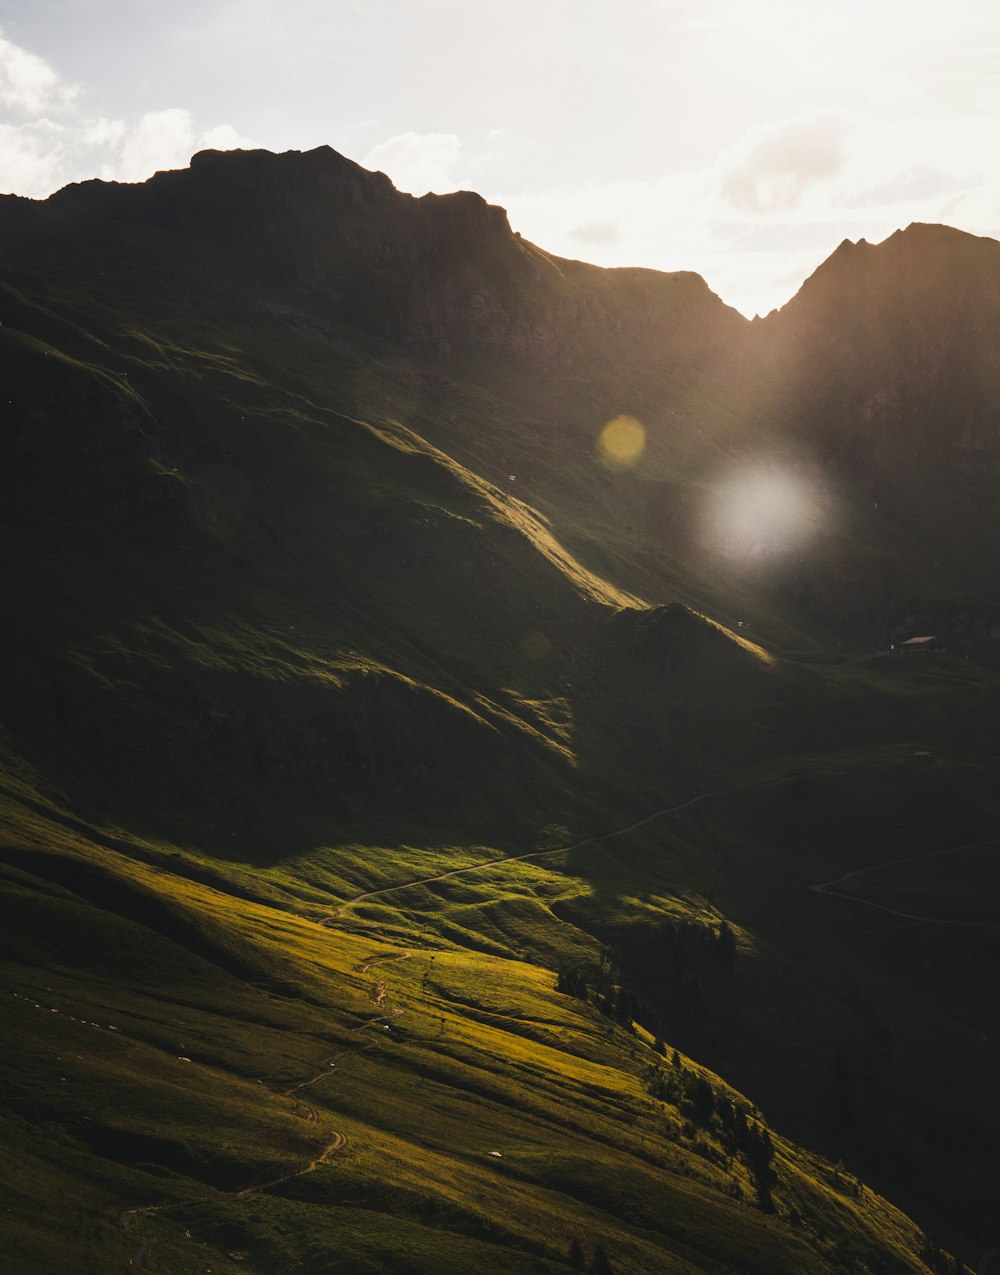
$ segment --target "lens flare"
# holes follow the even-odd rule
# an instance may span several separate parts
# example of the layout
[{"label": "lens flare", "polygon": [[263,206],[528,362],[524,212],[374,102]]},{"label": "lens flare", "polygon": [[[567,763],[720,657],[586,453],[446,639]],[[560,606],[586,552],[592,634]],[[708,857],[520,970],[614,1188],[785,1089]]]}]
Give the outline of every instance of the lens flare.
[{"label": "lens flare", "polygon": [[525,655],[534,660],[545,660],[553,653],[553,645],[545,635],[537,631],[533,631],[522,641],[522,649]]},{"label": "lens flare", "polygon": [[646,431],[641,422],[632,416],[620,415],[609,421],[602,429],[598,445],[601,459],[606,466],[613,469],[622,469],[629,468],[637,462],[645,449]]},{"label": "lens flare", "polygon": [[717,553],[749,563],[773,561],[804,545],[823,526],[825,501],[818,483],[781,464],[759,462],[735,469],[721,476],[711,484],[703,515],[703,543]]}]

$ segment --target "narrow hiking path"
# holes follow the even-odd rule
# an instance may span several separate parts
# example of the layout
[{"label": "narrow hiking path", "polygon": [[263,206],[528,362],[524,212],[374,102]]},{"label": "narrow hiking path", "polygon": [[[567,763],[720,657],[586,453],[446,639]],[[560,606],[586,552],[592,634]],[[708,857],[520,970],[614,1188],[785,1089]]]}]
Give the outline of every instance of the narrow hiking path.
[{"label": "narrow hiking path", "polygon": [[[714,798],[732,795],[744,789],[738,787],[705,792],[670,806],[658,809],[620,828],[547,849],[528,851],[486,860],[357,894],[317,921],[326,927],[351,907],[363,901],[489,869],[573,851],[623,837],[658,820]],[[999,844],[1000,837],[971,843],[966,843],[857,868],[828,881],[807,887],[810,891],[840,899],[910,921],[927,924],[996,929],[989,923],[917,915],[834,888],[880,870]],[[133,1222],[196,1201],[171,1201],[160,1205],[140,1206],[122,1211],[118,1226],[138,1246],[129,1261],[130,1269],[144,1270],[152,1241],[131,1234]],[[330,1140],[305,1167],[228,1194],[243,1198],[274,1188],[316,1170],[344,1146],[345,1135],[331,1130]],[[378,1048],[377,1037],[350,1049],[343,1050],[325,1059],[323,1069],[281,1093],[290,1098],[334,1075],[340,1060]],[[369,999],[379,1011],[350,1029],[352,1033],[367,1032],[379,1026],[388,1029],[403,1010],[383,1008],[389,990],[385,980],[378,978]],[[404,951],[375,956],[355,967],[361,974],[388,963],[411,959],[414,953]],[[314,1124],[318,1121],[317,1109],[301,1102],[295,1116]]]},{"label": "narrow hiking path", "polygon": [[[375,966],[411,959],[413,954],[407,950],[407,951],[379,956],[374,957],[356,967],[362,973],[366,973]],[[428,951],[433,951],[437,949],[425,949]]]},{"label": "narrow hiking path", "polygon": [[[576,850],[624,836],[657,820],[714,797],[731,795],[742,789],[734,788],[706,792],[675,805],[655,811],[626,826],[601,834],[597,834],[569,844],[490,859],[421,878],[411,880],[365,892],[345,901],[330,913],[318,919],[317,923],[324,926],[340,917],[345,910],[364,901],[418,886],[431,884],[458,876],[486,869]],[[401,959],[400,956],[375,959]]]},{"label": "narrow hiking path", "polygon": [[319,1154],[306,1167],[278,1177],[265,1183],[254,1185],[235,1192],[236,1197],[244,1197],[264,1191],[312,1172],[343,1146],[345,1142],[345,1135],[334,1132],[330,1141]]},{"label": "narrow hiking path", "polygon": [[[137,1241],[136,1250],[129,1259],[129,1267],[134,1270],[147,1269],[145,1264],[153,1243],[149,1238],[132,1236],[131,1231],[134,1220],[140,1217],[153,1217],[172,1208],[177,1208],[198,1202],[198,1200],[166,1202],[160,1205],[134,1207],[123,1211],[119,1216],[118,1225],[125,1234]],[[304,1167],[262,1183],[226,1193],[238,1198],[244,1198],[280,1185],[314,1171],[324,1163],[345,1144],[345,1135],[334,1132],[320,1153]]]},{"label": "narrow hiking path", "polygon": [[997,928],[996,923],[968,921],[958,919],[922,916],[897,909],[851,894],[832,888],[843,883],[886,868],[898,867],[963,851],[978,849],[993,845],[1000,844],[1000,837],[970,843],[966,843],[855,869],[827,882],[807,887],[813,892],[841,899],[908,920],[929,924],[992,929]]},{"label": "narrow hiking path", "polygon": [[[144,1270],[152,1245],[151,1239],[147,1237],[137,1237],[132,1234],[132,1227],[135,1220],[142,1217],[154,1217],[170,1210],[200,1203],[202,1197],[189,1199],[173,1200],[157,1205],[137,1206],[125,1209],[118,1215],[118,1225],[122,1232],[136,1243],[136,1248],[128,1260],[128,1267],[133,1270]],[[319,1153],[303,1167],[269,1180],[242,1188],[222,1192],[235,1198],[245,1198],[268,1190],[313,1172],[344,1146],[347,1135],[331,1130],[328,1141]],[[295,1115],[313,1125],[319,1120],[317,1110],[307,1104],[299,1104],[304,1109]],[[326,1073],[322,1073],[317,1079],[322,1079]],[[284,1091],[290,1095],[294,1090]]]},{"label": "narrow hiking path", "polygon": [[[315,1085],[334,1074],[341,1059],[366,1052],[376,1047],[377,1041],[371,1040],[364,1044],[350,1049],[340,1051],[324,1060],[322,1069],[314,1075],[282,1092],[289,1097]],[[376,1025],[391,1026],[392,1022],[404,1012],[402,1009],[394,1009],[370,1017],[351,1029],[352,1033],[364,1031]]]},{"label": "narrow hiking path", "polygon": [[[151,1240],[146,1237],[136,1237],[131,1234],[133,1222],[139,1217],[153,1217],[168,1210],[198,1203],[197,1199],[167,1201],[160,1205],[138,1206],[123,1210],[118,1217],[118,1227],[138,1245],[127,1263],[132,1270],[148,1269],[145,1264],[151,1248]],[[237,1198],[245,1198],[266,1191],[315,1171],[346,1144],[346,1134],[330,1130],[329,1140],[318,1154],[303,1167],[262,1182],[225,1193]],[[341,1059],[378,1048],[378,1040],[372,1039],[354,1048],[341,1051],[325,1060],[322,1070],[307,1079],[279,1092],[282,1096],[290,1098],[334,1075]],[[396,1008],[368,1017],[350,1030],[360,1033],[377,1024],[390,1025],[404,1010]],[[294,1116],[312,1125],[318,1124],[319,1112],[312,1105],[299,1101]],[[388,993],[387,985],[380,980],[380,997],[372,1002],[381,1007]],[[380,959],[385,960],[408,959],[409,952]]]},{"label": "narrow hiking path", "polygon": [[[117,1217],[117,1226],[136,1246],[128,1261],[130,1270],[145,1270],[152,1242],[149,1238],[132,1235],[132,1227],[136,1220],[143,1217],[153,1217],[170,1209],[196,1203],[197,1199],[167,1201],[158,1205],[135,1206],[122,1210]],[[313,1171],[344,1145],[346,1135],[330,1130],[330,1140],[316,1157],[304,1167],[269,1181],[226,1193],[242,1197],[265,1190]],[[11,989],[7,989],[12,997],[40,1010],[59,1015],[64,1019],[82,1026],[112,1033],[124,1040],[132,1039],[116,1026],[82,1018]],[[299,1109],[291,1114],[311,1124],[318,1124],[319,1112],[309,1104],[298,1103]],[[302,1084],[280,1092],[288,1098],[306,1085],[311,1085],[331,1074],[334,1064],[332,1060],[329,1064],[331,1070],[325,1070]],[[371,1041],[355,1049],[345,1051],[334,1058],[373,1049],[377,1042]],[[370,1025],[373,1019],[368,1019],[352,1030],[362,1030]],[[384,1014],[376,1017],[380,1021],[386,1018]]]}]

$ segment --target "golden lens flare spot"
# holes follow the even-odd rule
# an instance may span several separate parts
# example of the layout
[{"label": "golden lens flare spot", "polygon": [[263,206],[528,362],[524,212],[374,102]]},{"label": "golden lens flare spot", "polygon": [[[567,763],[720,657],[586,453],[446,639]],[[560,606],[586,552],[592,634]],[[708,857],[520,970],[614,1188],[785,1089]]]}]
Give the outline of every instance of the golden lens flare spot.
[{"label": "golden lens flare spot", "polygon": [[542,660],[548,658],[553,650],[552,643],[541,632],[533,631],[522,641],[522,650],[527,657],[533,660]]},{"label": "golden lens flare spot", "polygon": [[624,469],[633,466],[641,456],[646,446],[646,431],[641,422],[633,416],[619,415],[608,422],[602,429],[598,443],[601,460],[608,467],[614,469]]}]

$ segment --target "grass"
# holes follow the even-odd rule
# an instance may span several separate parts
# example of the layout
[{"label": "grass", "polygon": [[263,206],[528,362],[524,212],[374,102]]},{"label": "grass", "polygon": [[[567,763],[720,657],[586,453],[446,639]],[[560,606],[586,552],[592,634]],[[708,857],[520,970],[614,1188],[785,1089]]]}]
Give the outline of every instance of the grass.
[{"label": "grass", "polygon": [[[95,1269],[142,1237],[150,1239],[150,1261],[181,1273],[244,1251],[252,1268],[268,1269],[277,1251],[322,1269],[425,1269],[431,1244],[444,1270],[470,1260],[511,1269],[561,1269],[573,1236],[603,1242],[622,1270],[705,1269],[738,1261],[745,1270],[826,1270],[833,1236],[863,1233],[890,1270],[919,1270],[916,1231],[897,1213],[869,1196],[844,1202],[814,1174],[820,1162],[783,1143],[780,1178],[816,1233],[794,1238],[783,1209],[769,1216],[753,1207],[745,1173],[714,1146],[713,1135],[646,1094],[640,1077],[652,1054],[642,1037],[612,1027],[587,1006],[554,991],[552,974],[531,964],[463,949],[412,947],[407,958],[369,965],[373,960],[404,955],[379,937],[327,926],[120,858],[115,866],[161,899],[171,924],[155,927],[107,909],[88,902],[77,890],[44,883],[79,876],[79,863],[107,864],[109,851],[52,823],[48,845],[75,870],[13,873],[4,968],[6,1010],[22,1047],[4,1063],[13,1159],[24,1153],[30,1174],[8,1175],[9,1201],[19,1214],[41,1210],[58,1189],[66,1226],[49,1224],[44,1238],[26,1217],[24,1271],[43,1270],[71,1251],[78,1270]],[[236,1193],[307,1166],[336,1132],[347,1140],[325,1166],[262,1192]],[[237,977],[222,954],[237,951],[256,981]],[[127,1236],[110,1222],[129,1208],[156,1210],[135,1215]],[[89,943],[80,945],[77,918],[90,929]],[[71,1219],[87,1216],[90,1224],[79,1235]],[[8,805],[8,838],[19,811]]]},{"label": "grass", "polygon": [[[700,553],[689,534],[691,505],[745,423],[727,390],[671,365],[625,403],[622,384],[539,387],[495,358],[416,356],[335,324],[247,310],[240,279],[220,276],[196,315],[182,297],[212,266],[162,242],[143,262],[156,285],[76,277],[53,246],[5,273],[3,352],[19,445],[3,478],[5,579],[18,624],[4,634],[3,991],[19,1044],[4,1061],[7,1220],[19,1271],[105,1270],[132,1260],[154,1270],[511,1270],[566,1270],[571,1242],[606,1245],[616,1271],[927,1271],[923,1236],[889,1198],[972,1252],[989,1219],[991,1062],[978,1039],[997,969],[992,932],[912,932],[808,886],[994,827],[995,675],[951,657],[912,665],[831,648],[829,608]],[[776,1170],[772,1212],[719,1121],[649,1093],[657,1032],[714,1091],[772,1123]],[[864,878],[865,893],[982,920],[987,856],[960,881],[940,861]],[[904,561],[903,576],[940,600],[948,572],[922,559],[919,534],[901,523],[884,543],[853,513],[825,546],[828,563]],[[558,966],[595,966],[609,951],[642,1008],[631,1030],[554,989]],[[646,420],[650,445],[635,473],[610,473],[594,459],[596,431],[624,408]],[[145,255],[150,234],[126,224],[94,231],[90,250]],[[716,934],[724,920],[738,937],[735,964],[720,959]],[[983,1116],[983,1136],[962,1129],[970,1093]],[[337,1133],[345,1144],[306,1174]],[[578,284],[548,262],[568,298]]]}]

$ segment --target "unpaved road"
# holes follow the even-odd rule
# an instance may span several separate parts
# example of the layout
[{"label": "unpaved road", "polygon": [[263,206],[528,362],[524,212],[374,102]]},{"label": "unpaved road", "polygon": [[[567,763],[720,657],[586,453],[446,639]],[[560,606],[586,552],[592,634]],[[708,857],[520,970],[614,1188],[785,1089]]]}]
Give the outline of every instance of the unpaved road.
[{"label": "unpaved road", "polygon": [[[238,1198],[244,1198],[272,1188],[314,1171],[345,1144],[345,1136],[339,1133],[333,1133],[331,1139],[317,1156],[304,1167],[263,1183],[253,1185],[230,1193]],[[119,1216],[118,1222],[121,1230],[132,1239],[131,1229],[134,1219],[141,1216],[151,1217],[170,1208],[183,1206],[188,1201],[176,1200],[160,1205],[137,1207],[124,1210]],[[134,1270],[147,1269],[145,1264],[152,1242],[147,1238],[137,1239],[136,1250],[129,1259],[129,1267]]]},{"label": "unpaved road", "polygon": [[449,870],[441,873],[396,884],[360,894],[344,902],[332,912],[318,920],[319,924],[326,925],[335,920],[348,908],[364,901],[414,887],[443,881],[457,876],[503,865],[577,850],[587,846],[601,843],[626,835],[659,819],[714,797],[731,795],[740,789],[727,789],[702,793],[681,803],[658,810],[624,827],[602,834],[595,835],[570,844],[491,859]]},{"label": "unpaved road", "polygon": [[281,1176],[264,1183],[250,1186],[234,1193],[239,1197],[244,1197],[261,1192],[312,1172],[343,1146],[345,1139],[344,1135],[337,1133],[333,1133],[331,1141],[326,1145],[319,1155],[303,1168]]},{"label": "unpaved road", "polygon": [[[361,973],[366,973],[375,966],[411,959],[412,953],[407,951],[380,956],[377,956],[363,963],[356,967]],[[429,951],[435,950],[433,949],[426,949]]]},{"label": "unpaved road", "polygon": [[[118,1219],[119,1228],[131,1238],[136,1240],[137,1247],[129,1260],[129,1267],[134,1270],[147,1269],[145,1263],[151,1247],[151,1241],[147,1238],[138,1238],[131,1235],[132,1222],[139,1216],[152,1217],[169,1209],[197,1203],[197,1200],[174,1200],[159,1205],[135,1207],[123,1210]],[[272,1188],[314,1171],[340,1149],[345,1144],[345,1135],[333,1131],[329,1141],[317,1156],[304,1167],[270,1180],[228,1193],[238,1198],[245,1198]],[[306,1108],[308,1113],[303,1118],[315,1123],[316,1115],[314,1108]]]},{"label": "unpaved road", "polygon": [[[150,1239],[131,1236],[132,1223],[139,1216],[151,1217],[166,1210],[198,1201],[173,1200],[159,1205],[133,1207],[122,1211],[118,1219],[120,1229],[136,1241],[137,1247],[128,1262],[131,1270],[144,1270],[151,1244]],[[345,1145],[345,1135],[331,1130],[330,1139],[317,1156],[303,1167],[262,1183],[255,1184],[229,1193],[239,1198],[245,1198],[293,1180],[317,1169]],[[336,1060],[346,1054],[358,1053],[373,1048],[375,1042],[370,1042],[356,1049],[345,1051],[328,1060],[325,1069],[312,1078],[283,1092],[288,1097],[334,1073]],[[318,1112],[308,1103],[300,1103],[296,1115],[310,1124],[317,1124]]]},{"label": "unpaved road", "polygon": [[[369,1042],[364,1045],[348,1050],[343,1050],[325,1060],[323,1070],[290,1088],[284,1091],[286,1096],[291,1096],[322,1081],[332,1075],[336,1070],[337,1062],[342,1058],[366,1051],[374,1047],[374,1042]],[[354,1027],[355,1031],[360,1029]]]},{"label": "unpaved road", "polygon": [[856,869],[830,881],[809,887],[814,892],[842,899],[905,919],[930,924],[992,929],[997,927],[987,922],[966,921],[950,918],[941,918],[922,916],[900,910],[832,888],[845,882],[885,868],[896,867],[967,850],[977,849],[1000,843],[1000,837],[977,842],[961,844]]}]

